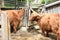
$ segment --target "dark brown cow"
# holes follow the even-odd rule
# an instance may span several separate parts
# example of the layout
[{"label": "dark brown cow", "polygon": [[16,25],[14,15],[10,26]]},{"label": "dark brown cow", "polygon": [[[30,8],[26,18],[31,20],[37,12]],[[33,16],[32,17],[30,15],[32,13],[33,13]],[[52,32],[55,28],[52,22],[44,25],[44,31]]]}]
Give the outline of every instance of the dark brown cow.
[{"label": "dark brown cow", "polygon": [[45,31],[46,33],[47,37],[49,32],[53,32],[57,38],[55,39],[57,40],[58,40],[58,39],[60,35],[60,14],[59,13],[53,14],[43,14],[45,13],[41,14],[37,14],[36,12],[33,12],[29,18],[30,21],[36,21],[38,25],[39,25],[42,30],[42,31],[45,35]]},{"label": "dark brown cow", "polygon": [[11,29],[11,32],[16,32],[17,31],[17,27],[25,11],[24,9],[19,9],[21,10],[6,10],[7,13],[9,17]]}]

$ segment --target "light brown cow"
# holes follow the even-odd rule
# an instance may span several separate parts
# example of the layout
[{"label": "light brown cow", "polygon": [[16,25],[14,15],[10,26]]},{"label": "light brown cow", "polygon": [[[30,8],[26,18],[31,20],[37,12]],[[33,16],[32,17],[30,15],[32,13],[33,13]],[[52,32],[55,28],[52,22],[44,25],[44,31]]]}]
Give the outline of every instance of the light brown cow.
[{"label": "light brown cow", "polygon": [[25,11],[24,9],[19,9],[21,10],[5,10],[7,13],[9,17],[11,29],[11,32],[16,32],[17,30],[18,24],[19,24],[22,17]]},{"label": "light brown cow", "polygon": [[37,14],[36,12],[33,12],[29,18],[30,21],[36,21],[38,25],[39,25],[42,30],[42,31],[45,35],[45,31],[46,33],[47,37],[49,32],[53,32],[57,38],[55,39],[57,40],[58,40],[58,39],[60,35],[60,14],[59,13],[53,14],[43,14],[45,13],[41,14]]}]

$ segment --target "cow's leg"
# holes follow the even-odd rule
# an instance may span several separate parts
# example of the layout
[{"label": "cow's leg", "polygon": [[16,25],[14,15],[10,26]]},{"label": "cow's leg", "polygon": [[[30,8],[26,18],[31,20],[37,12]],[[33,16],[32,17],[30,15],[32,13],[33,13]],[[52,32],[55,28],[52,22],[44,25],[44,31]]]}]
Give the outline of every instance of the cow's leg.
[{"label": "cow's leg", "polygon": [[56,32],[55,34],[55,40],[59,40],[58,36],[59,36]]},{"label": "cow's leg", "polygon": [[16,24],[15,22],[13,27],[14,31],[12,32],[16,33]]},{"label": "cow's leg", "polygon": [[42,28],[42,34],[45,35],[45,32]]},{"label": "cow's leg", "polygon": [[59,34],[57,33],[55,33],[55,37],[56,36],[55,40],[59,40]]},{"label": "cow's leg", "polygon": [[56,37],[55,40],[59,40],[59,35],[58,28],[54,28],[52,29],[55,34]]},{"label": "cow's leg", "polygon": [[15,34],[16,32],[16,27],[13,27],[14,31]]},{"label": "cow's leg", "polygon": [[12,25],[11,28],[10,27],[11,30],[11,34],[14,30]]},{"label": "cow's leg", "polygon": [[10,27],[11,33],[14,31],[13,26],[14,26],[13,22],[14,21],[10,22]]},{"label": "cow's leg", "polygon": [[46,37],[49,37],[49,33],[50,32],[46,31]]},{"label": "cow's leg", "polygon": [[14,24],[14,31],[16,34],[18,23],[18,21],[15,21]]}]

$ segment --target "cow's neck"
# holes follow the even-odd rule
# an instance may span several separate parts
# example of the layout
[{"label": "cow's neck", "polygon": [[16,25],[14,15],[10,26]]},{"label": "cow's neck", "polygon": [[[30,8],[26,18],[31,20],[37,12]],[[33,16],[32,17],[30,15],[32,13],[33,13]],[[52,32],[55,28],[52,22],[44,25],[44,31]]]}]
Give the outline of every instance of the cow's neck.
[{"label": "cow's neck", "polygon": [[40,19],[36,21],[38,25],[40,25],[39,22],[40,24]]}]

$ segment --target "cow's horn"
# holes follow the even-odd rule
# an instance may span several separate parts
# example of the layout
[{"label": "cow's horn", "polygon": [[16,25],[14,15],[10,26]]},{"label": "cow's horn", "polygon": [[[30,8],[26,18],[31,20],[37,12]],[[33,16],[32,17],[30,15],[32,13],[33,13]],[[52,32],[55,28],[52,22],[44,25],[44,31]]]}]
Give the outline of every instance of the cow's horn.
[{"label": "cow's horn", "polygon": [[36,14],[39,16],[40,16],[38,13]]}]

